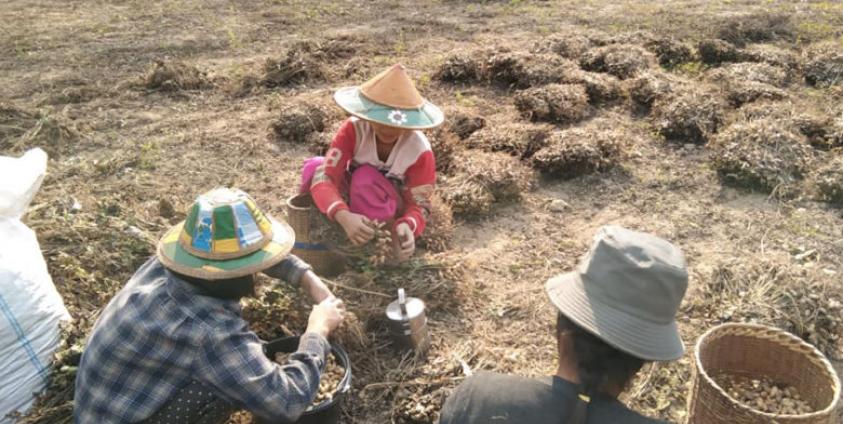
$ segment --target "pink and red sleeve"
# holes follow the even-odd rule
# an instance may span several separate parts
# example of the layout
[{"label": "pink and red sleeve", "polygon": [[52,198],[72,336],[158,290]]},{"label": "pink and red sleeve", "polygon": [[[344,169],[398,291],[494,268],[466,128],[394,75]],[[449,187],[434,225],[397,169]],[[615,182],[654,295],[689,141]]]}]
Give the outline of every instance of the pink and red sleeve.
[{"label": "pink and red sleeve", "polygon": [[419,156],[414,164],[408,168],[405,174],[405,187],[402,192],[405,208],[404,214],[395,222],[396,226],[401,223],[407,223],[417,238],[422,234],[426,225],[426,218],[430,209],[430,199],[433,194],[436,179],[435,170],[435,160],[432,151],[426,151]]},{"label": "pink and red sleeve", "polygon": [[342,196],[339,189],[345,180],[349,162],[353,157],[356,140],[356,134],[354,126],[348,119],[340,128],[333,139],[324,161],[315,172],[311,185],[310,190],[314,202],[321,212],[333,220],[336,212],[349,209]]}]

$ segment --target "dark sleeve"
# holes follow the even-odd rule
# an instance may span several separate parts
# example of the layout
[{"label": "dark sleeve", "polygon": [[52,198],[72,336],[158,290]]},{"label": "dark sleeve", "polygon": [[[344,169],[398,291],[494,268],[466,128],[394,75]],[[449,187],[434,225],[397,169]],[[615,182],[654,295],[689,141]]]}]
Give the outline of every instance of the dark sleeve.
[{"label": "dark sleeve", "polygon": [[263,272],[267,275],[273,278],[280,279],[291,284],[299,284],[302,277],[306,272],[312,269],[311,265],[292,254],[289,254],[284,260]]},{"label": "dark sleeve", "polygon": [[320,377],[330,345],[321,335],[310,333],[302,334],[297,352],[291,355],[288,364],[279,365],[265,356],[262,345],[257,336],[245,326],[234,331],[218,331],[210,334],[203,343],[197,363],[197,378],[213,387],[216,394],[230,403],[240,406],[261,417],[272,421],[295,422],[315,397],[319,389]]}]

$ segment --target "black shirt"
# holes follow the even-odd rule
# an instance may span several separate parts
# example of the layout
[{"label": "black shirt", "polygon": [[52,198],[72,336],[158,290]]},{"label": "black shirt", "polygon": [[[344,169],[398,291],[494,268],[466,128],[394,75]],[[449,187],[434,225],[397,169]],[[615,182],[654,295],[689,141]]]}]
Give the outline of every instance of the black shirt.
[{"label": "black shirt", "polygon": [[[485,372],[481,372],[465,380],[446,401],[441,413],[439,424],[566,424],[574,409],[577,398],[577,386],[559,377],[545,377],[536,379]],[[664,422],[644,417],[629,409],[615,399],[594,397],[590,403],[588,409],[588,424],[606,424],[611,423],[634,424],[655,424]]]}]

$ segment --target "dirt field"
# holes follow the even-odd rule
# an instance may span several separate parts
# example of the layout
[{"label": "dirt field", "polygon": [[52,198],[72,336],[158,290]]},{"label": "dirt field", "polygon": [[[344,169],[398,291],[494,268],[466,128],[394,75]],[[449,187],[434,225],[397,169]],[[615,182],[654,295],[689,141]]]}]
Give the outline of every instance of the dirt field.
[{"label": "dirt field", "polygon": [[[361,82],[396,61],[406,64],[423,94],[444,108],[449,119],[444,129],[428,132],[436,150],[445,216],[454,211],[454,226],[440,225],[414,261],[397,269],[377,269],[362,261],[334,280],[365,332],[357,337],[344,336],[354,366],[354,385],[344,411],[347,423],[432,423],[447,392],[463,379],[465,368],[536,375],[554,371],[553,312],[542,291],[549,276],[572,269],[598,227],[610,223],[653,232],[683,247],[693,276],[679,320],[688,349],[706,328],[725,321],[753,321],[780,326],[819,346],[832,359],[842,360],[843,223],[843,5],[837,2],[721,1],[682,0],[665,4],[641,1],[339,1],[265,0],[248,2],[181,0],[130,2],[11,0],[0,3],[0,155],[16,154],[38,145],[50,153],[50,172],[26,219],[37,233],[56,284],[76,320],[56,364],[55,378],[40,407],[23,422],[57,423],[70,421],[74,356],[98,311],[148,256],[164,230],[181,219],[194,196],[219,185],[242,187],[275,215],[283,216],[285,199],[296,191],[300,163],[326,144],[343,115],[330,101],[333,89]],[[643,413],[677,422],[684,421],[692,364],[689,357],[675,363],[651,366],[629,392],[628,402]],[[403,287],[428,302],[433,347],[427,360],[399,356],[389,347],[382,311],[397,287]],[[280,286],[247,303],[247,313],[261,337],[304,329],[307,304],[296,290]],[[251,422],[244,413],[231,422]]]}]

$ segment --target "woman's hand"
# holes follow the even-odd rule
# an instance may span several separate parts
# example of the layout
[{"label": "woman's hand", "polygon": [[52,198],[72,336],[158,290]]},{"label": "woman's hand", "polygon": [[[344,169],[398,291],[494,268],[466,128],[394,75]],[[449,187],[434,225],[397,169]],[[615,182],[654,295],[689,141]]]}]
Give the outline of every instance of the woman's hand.
[{"label": "woman's hand", "polygon": [[343,302],[336,298],[332,297],[326,299],[317,305],[314,305],[309,317],[306,332],[313,332],[321,335],[326,338],[334,330],[340,325],[344,318],[345,310],[345,306]]},{"label": "woman's hand", "polygon": [[337,222],[341,225],[346,233],[348,238],[353,244],[358,246],[366,243],[374,237],[375,231],[374,225],[369,219],[362,215],[353,213],[344,209],[336,213],[335,218]]},{"label": "woman's hand", "polygon": [[399,261],[404,261],[410,258],[414,252],[415,248],[415,239],[414,234],[407,223],[402,222],[397,225],[395,229],[395,248],[396,246],[395,255]]}]

